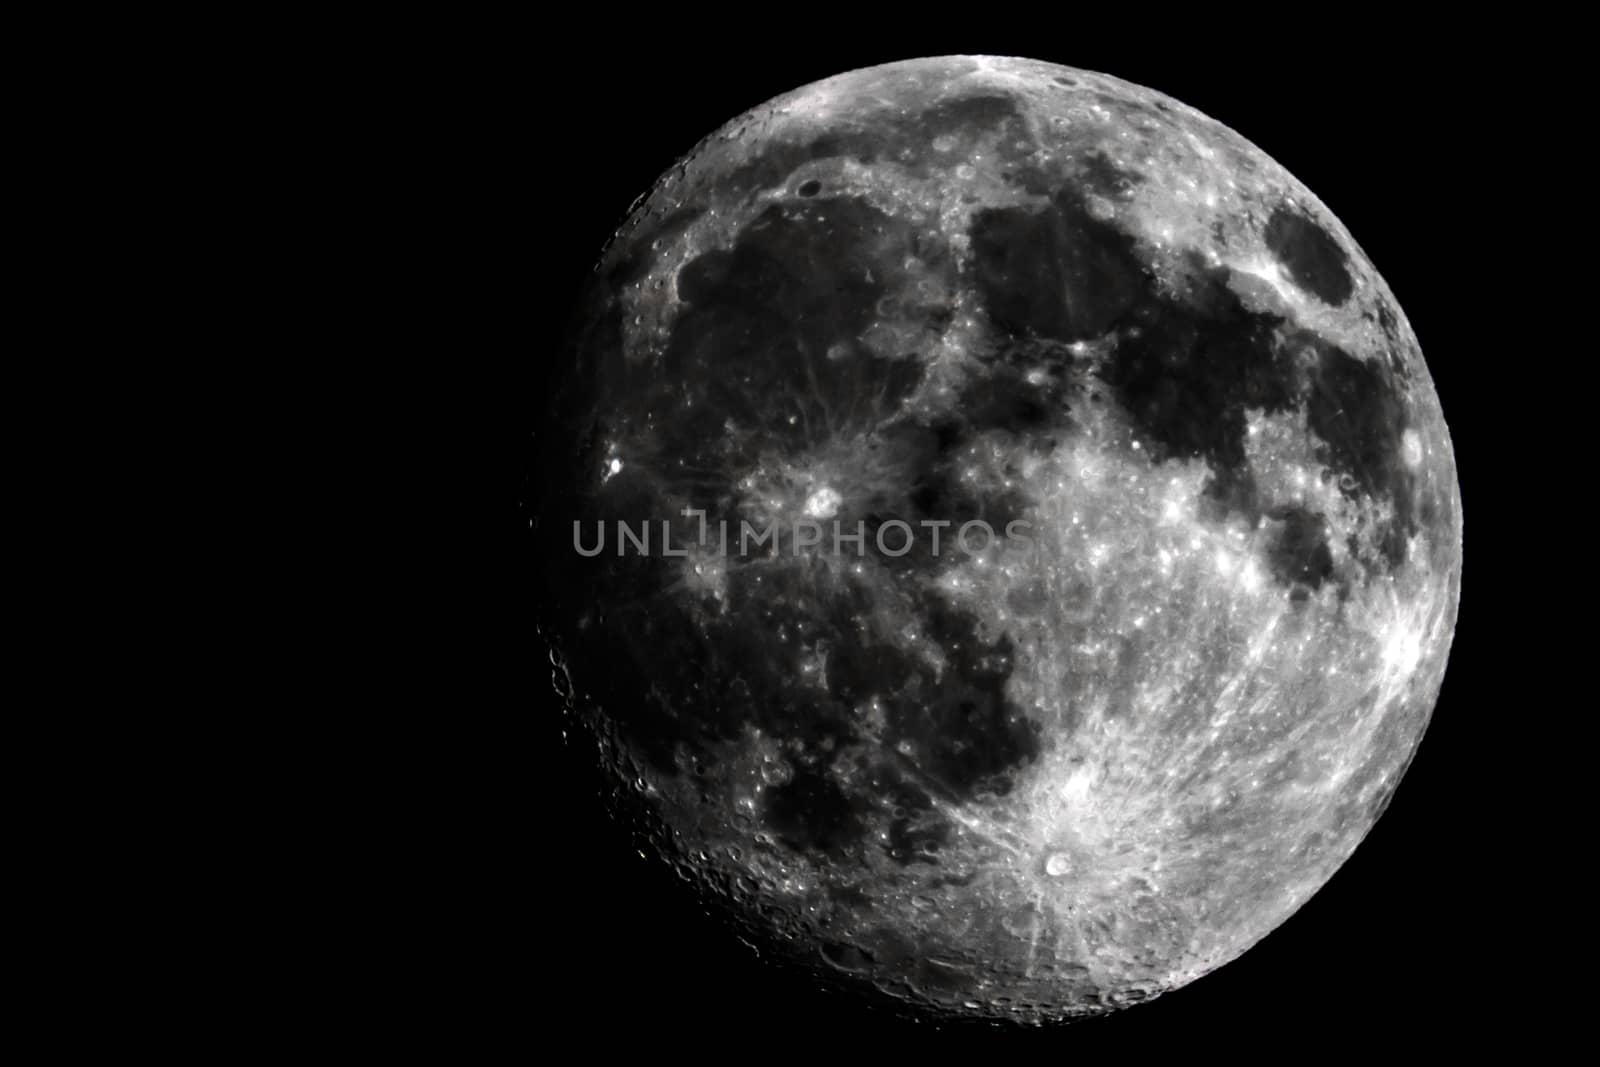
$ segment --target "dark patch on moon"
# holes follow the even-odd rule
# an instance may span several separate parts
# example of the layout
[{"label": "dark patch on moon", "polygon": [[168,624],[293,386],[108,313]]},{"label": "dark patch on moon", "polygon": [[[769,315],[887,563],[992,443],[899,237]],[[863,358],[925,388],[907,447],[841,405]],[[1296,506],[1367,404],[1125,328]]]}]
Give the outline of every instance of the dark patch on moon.
[{"label": "dark patch on moon", "polygon": [[1147,287],[1140,302],[1125,319],[1111,359],[1102,372],[1137,429],[1154,448],[1155,459],[1206,459],[1217,473],[1216,484],[1223,498],[1234,498],[1245,483],[1237,476],[1246,463],[1244,447],[1247,410],[1285,411],[1296,402],[1295,368],[1278,343],[1277,331],[1282,319],[1246,308],[1218,269],[1197,273],[1191,291],[1177,298]]},{"label": "dark patch on moon", "polygon": [[1012,123],[1021,123],[1022,117],[1016,100],[1006,95],[975,95],[959,97],[938,102],[925,110],[919,119],[923,132],[933,136],[948,133],[969,139],[975,133]]},{"label": "dark patch on moon", "polygon": [[1001,160],[1020,161],[1032,154],[1032,139],[1016,99],[1002,94],[959,97],[938,102],[917,117],[913,139],[917,133],[929,141],[942,135],[949,135],[960,145],[970,147],[977,139],[987,133],[998,131],[994,151]]},{"label": "dark patch on moon", "polygon": [[1145,181],[1144,176],[1135,171],[1119,165],[1102,152],[1093,152],[1087,157],[1082,166],[1081,179],[1089,189],[1113,200],[1125,199]]},{"label": "dark patch on moon", "polygon": [[802,767],[789,782],[767,790],[762,818],[784,843],[797,850],[838,854],[861,837],[862,828],[857,808],[834,779],[814,769]]},{"label": "dark patch on moon", "polygon": [[[1005,380],[990,377],[986,403],[975,403],[966,410],[967,419],[954,414],[927,424],[908,421],[884,430],[884,439],[896,465],[895,492],[881,500],[869,520],[869,530],[875,535],[868,548],[875,557],[895,570],[937,571],[955,562],[960,554],[952,549],[962,523],[978,520],[986,521],[997,536],[1004,536],[1007,525],[1023,517],[1034,502],[1019,490],[963,477],[961,455],[985,433],[1003,429],[1017,433],[1019,423],[1001,421],[1012,417],[1031,420],[1039,428],[1059,419],[1062,414],[994,382]],[[917,531],[905,555],[880,554],[876,541],[876,527],[892,520],[904,521]],[[949,523],[942,533],[939,551],[935,554],[931,535],[918,525],[924,521]],[[896,531],[887,531],[884,542],[891,553],[898,553],[904,538]],[[982,397],[984,386],[972,386]],[[974,534],[974,542],[983,540],[981,534]]]},{"label": "dark patch on moon", "polygon": [[1202,504],[1206,517],[1213,521],[1224,521],[1232,515],[1243,515],[1253,522],[1261,513],[1260,490],[1253,472],[1246,466],[1216,468],[1205,487],[1205,496]]},{"label": "dark patch on moon", "polygon": [[1334,564],[1328,541],[1327,522],[1322,516],[1299,506],[1287,506],[1271,510],[1269,516],[1276,528],[1268,554],[1268,561],[1274,577],[1285,585],[1317,590],[1334,574]]},{"label": "dark patch on moon", "polygon": [[889,706],[890,743],[908,745],[914,752],[913,760],[942,787],[960,799],[968,799],[981,784],[1001,794],[1009,789],[1009,773],[1036,758],[1041,750],[1039,727],[1007,700],[1003,692],[1012,670],[1012,648],[1008,637],[985,643],[977,635],[977,618],[948,604],[935,594],[926,595],[921,613],[928,636],[938,642],[947,662],[941,678],[928,678],[921,700],[895,699]]},{"label": "dark patch on moon", "polygon": [[976,213],[970,228],[977,286],[992,323],[1012,337],[1034,336],[1068,342],[1098,337],[1123,315],[1147,284],[1145,271],[1127,234],[1089,214],[1080,195],[1071,190],[1060,192],[1043,212],[1016,208],[989,208]]},{"label": "dark patch on moon", "polygon": [[1408,421],[1408,408],[1386,364],[1360,360],[1327,341],[1312,339],[1318,359],[1312,372],[1306,404],[1309,429],[1323,442],[1324,459],[1330,467],[1348,476],[1340,484],[1347,496],[1366,495],[1393,503],[1394,515],[1383,536],[1382,553],[1390,568],[1398,567],[1406,559],[1406,539],[1416,532],[1415,477],[1402,459],[1402,437]]},{"label": "dark patch on moon", "polygon": [[[796,451],[833,434],[871,428],[916,388],[923,374],[920,361],[879,357],[856,342],[890,297],[901,263],[915,245],[932,271],[953,271],[948,255],[912,226],[851,197],[772,205],[739,233],[732,248],[708,250],[684,264],[676,282],[683,305],[643,403],[666,418],[660,430],[663,451],[694,457],[698,464],[755,459],[714,455],[723,419],[760,432],[764,446]],[[687,388],[699,394],[691,410],[683,409],[682,392]],[[621,400],[639,404],[640,390],[628,390]]]},{"label": "dark patch on moon", "polygon": [[[1031,436],[1039,431],[1064,426],[1067,409],[1064,387],[1058,378],[1052,377],[1038,384],[1028,381],[1020,369],[1012,366],[1000,366],[969,379],[963,386],[956,409],[963,413],[971,425],[981,430],[988,429],[1014,434]],[[1068,357],[1062,357],[1060,362],[1065,363]]]},{"label": "dark patch on moon", "polygon": [[1325,303],[1335,306],[1343,305],[1352,296],[1354,283],[1348,269],[1348,256],[1333,236],[1307,215],[1292,207],[1280,206],[1272,213],[1264,232],[1264,240],[1269,250],[1281,262],[1296,285]]}]

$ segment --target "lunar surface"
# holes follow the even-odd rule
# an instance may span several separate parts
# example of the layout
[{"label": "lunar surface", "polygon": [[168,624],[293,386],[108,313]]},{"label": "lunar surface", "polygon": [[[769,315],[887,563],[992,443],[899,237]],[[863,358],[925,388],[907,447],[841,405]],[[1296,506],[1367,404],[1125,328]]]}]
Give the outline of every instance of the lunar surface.
[{"label": "lunar surface", "polygon": [[1461,565],[1461,511],[1451,443],[1417,340],[1389,289],[1331,211],[1264,153],[1221,124],[1157,93],[1099,74],[1011,58],[943,57],[850,72],[769,101],[707,138],[643,198],[601,257],[540,424],[540,621],[568,707],[616,780],[615,807],[753,945],[926,1015],[1048,1020],[1101,1013],[1176,988],[1237,957],[1306,902],[1352,852],[1390,800],[1431,716],[1453,634]]}]

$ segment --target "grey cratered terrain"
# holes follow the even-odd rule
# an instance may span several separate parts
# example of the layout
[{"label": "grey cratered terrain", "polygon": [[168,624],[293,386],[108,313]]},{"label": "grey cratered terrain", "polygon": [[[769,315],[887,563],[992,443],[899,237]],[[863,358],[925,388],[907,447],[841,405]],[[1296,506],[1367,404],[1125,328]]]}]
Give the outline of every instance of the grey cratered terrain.
[{"label": "grey cratered terrain", "polygon": [[[545,421],[541,621],[575,718],[594,733],[623,807],[651,830],[660,853],[755,943],[933,1015],[1002,1015],[1027,1021],[1102,1012],[1173,989],[1240,955],[1323,886],[1380,816],[1424,732],[1445,668],[1459,594],[1461,515],[1451,443],[1416,338],[1386,285],[1329,210],[1261,151],[1222,125],[1160,94],[1101,75],[1011,58],[949,57],[864,69],[811,85],[752,110],[703,142],[638,205],[599,263]],[[648,551],[617,538],[616,522],[652,527]],[[741,551],[740,525],[777,534]],[[823,524],[820,545],[799,534],[801,518]],[[954,537],[980,519],[996,536]]]}]

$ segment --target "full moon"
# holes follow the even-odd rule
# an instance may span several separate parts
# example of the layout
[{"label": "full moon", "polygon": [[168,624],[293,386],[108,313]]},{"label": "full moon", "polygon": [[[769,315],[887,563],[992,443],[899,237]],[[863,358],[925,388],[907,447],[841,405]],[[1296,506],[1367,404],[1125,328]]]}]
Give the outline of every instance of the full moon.
[{"label": "full moon", "polygon": [[1228,127],[1156,92],[1108,76],[1029,60],[976,56],[915,60],[844,73],[764,103],[708,137],[643,197],[603,253],[578,311],[539,425],[538,614],[568,711],[616,784],[609,801],[738,933],[771,955],[931,1018],[1000,1017],[1030,1022],[1100,1014],[1175,989],[1236,958],[1300,907],[1352,853],[1392,797],[1433,712],[1455,626],[1461,567],[1461,508],[1451,441],[1415,335],[1387,285],[1330,210],[1273,160]]}]

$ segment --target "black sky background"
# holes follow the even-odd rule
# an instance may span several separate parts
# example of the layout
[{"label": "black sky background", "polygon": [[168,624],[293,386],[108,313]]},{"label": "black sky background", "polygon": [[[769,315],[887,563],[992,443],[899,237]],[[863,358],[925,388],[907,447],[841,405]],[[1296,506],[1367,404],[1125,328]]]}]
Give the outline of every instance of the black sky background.
[{"label": "black sky background", "polygon": [[[1515,845],[1497,789],[1522,755],[1515,737],[1488,726],[1520,697],[1495,655],[1500,588],[1493,503],[1481,498],[1500,401],[1473,304],[1485,300],[1480,218],[1486,180],[1463,163],[1482,152],[1485,112],[1470,105],[1472,60],[1432,39],[1384,40],[1362,33],[1270,43],[1227,31],[1196,39],[1177,29],[1165,45],[1038,23],[1005,32],[865,35],[849,29],[802,35],[778,25],[750,39],[705,33],[659,41],[648,22],[617,33],[553,34],[539,63],[498,55],[467,77],[481,92],[481,112],[463,120],[463,138],[499,138],[473,154],[488,203],[469,212],[502,227],[479,238],[505,281],[482,301],[507,300],[520,309],[487,362],[517,434],[531,429],[520,399],[540,393],[565,317],[607,237],[657,176],[721,123],[775,95],[846,69],[923,55],[978,53],[1022,55],[1109,73],[1165,92],[1239,131],[1292,172],[1342,220],[1395,292],[1423,346],[1455,443],[1466,514],[1464,595],[1449,669],[1431,726],[1392,804],[1351,860],[1294,917],[1239,959],[1185,988],[1108,1018],[1042,1031],[945,1031],[935,1041],[974,1041],[1001,1054],[1182,1048],[1269,1056],[1316,1045],[1326,1036],[1453,1044],[1500,1024],[1525,967],[1525,935],[1503,913],[1502,872]],[[518,649],[500,705],[510,717],[534,709],[525,769],[532,784],[505,788],[522,810],[496,816],[506,850],[492,898],[527,908],[489,955],[508,968],[507,985],[489,998],[485,1012],[526,1020],[531,1043],[592,1038],[611,1050],[679,1049],[717,1061],[793,1050],[812,1057],[926,1039],[931,1027],[900,1022],[768,967],[712,918],[604,816],[585,748],[568,743],[527,618],[511,628]]]}]

